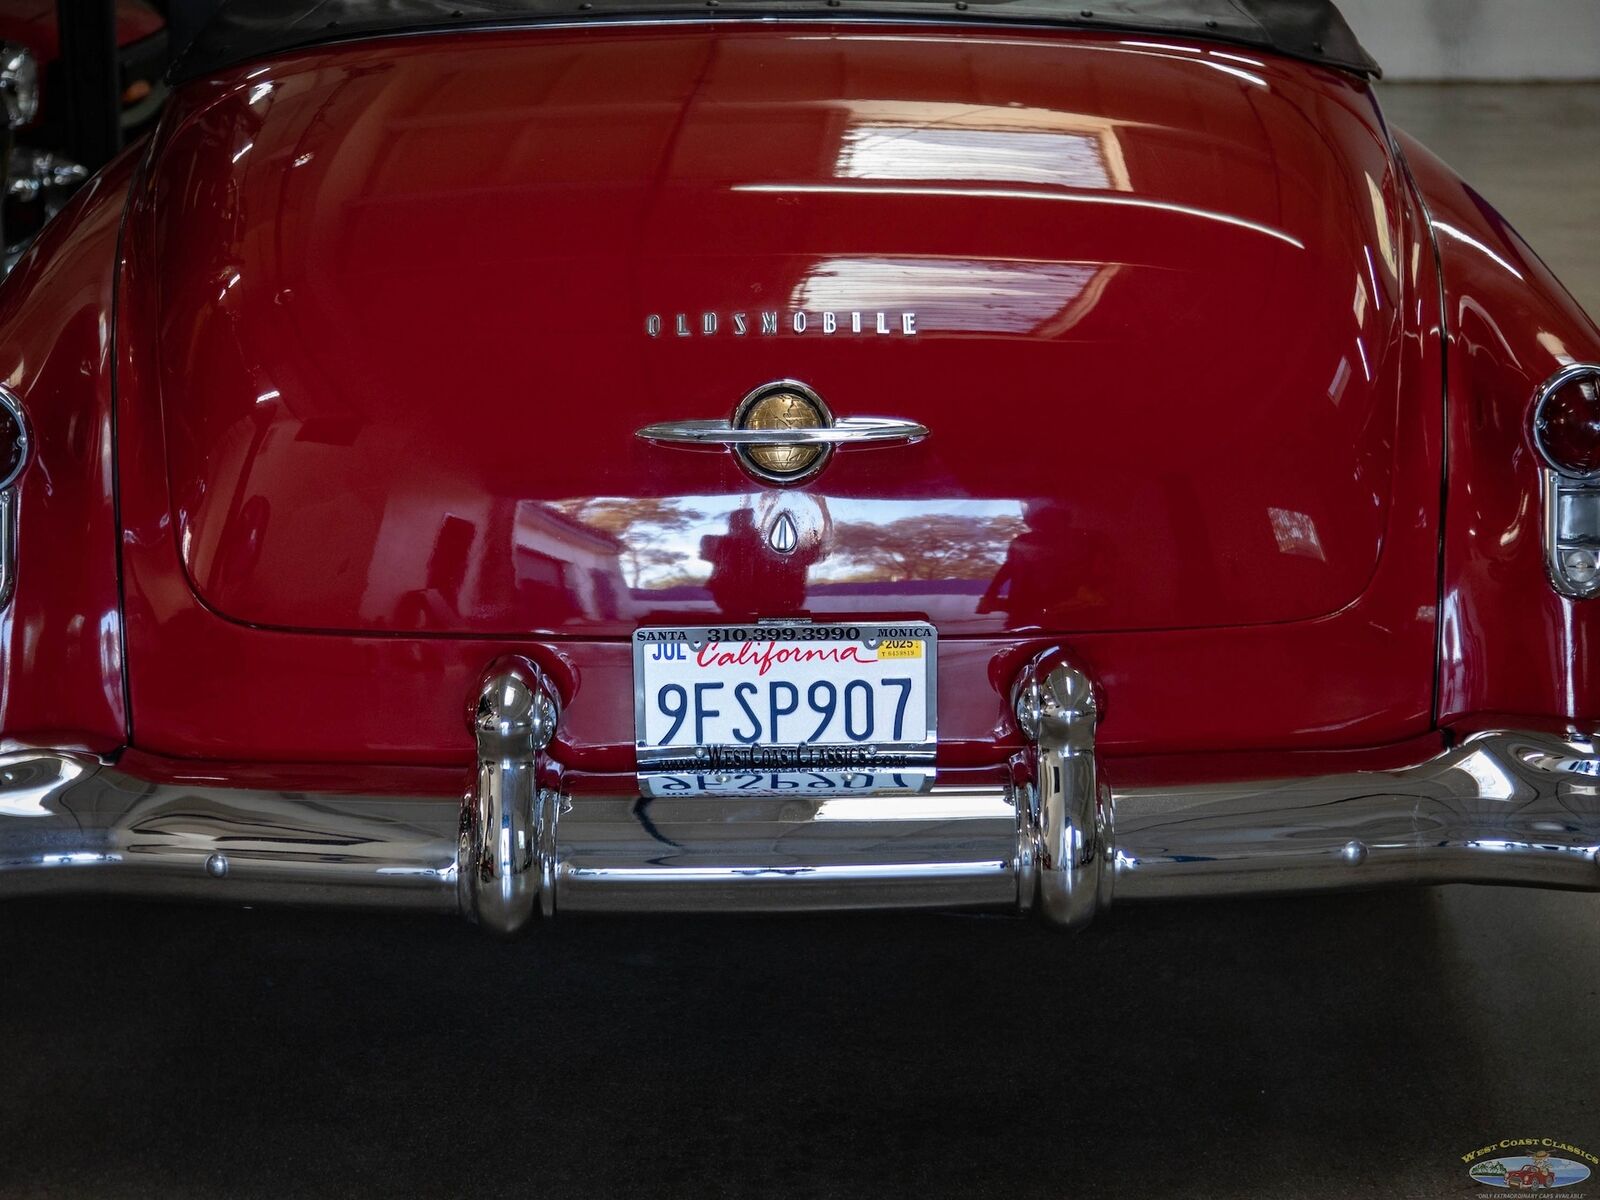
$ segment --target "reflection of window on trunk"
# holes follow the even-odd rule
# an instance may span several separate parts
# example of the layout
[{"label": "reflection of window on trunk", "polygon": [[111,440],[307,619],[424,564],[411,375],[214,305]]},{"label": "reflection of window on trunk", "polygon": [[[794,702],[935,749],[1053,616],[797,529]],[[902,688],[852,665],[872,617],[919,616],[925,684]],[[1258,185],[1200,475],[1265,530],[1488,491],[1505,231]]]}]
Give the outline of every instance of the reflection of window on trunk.
[{"label": "reflection of window on trunk", "polygon": [[526,603],[547,621],[553,622],[566,617],[579,615],[575,597],[569,594],[567,586],[567,564],[560,560],[525,546],[517,546],[516,551],[516,581],[518,600]]},{"label": "reflection of window on trunk", "polygon": [[952,130],[917,130],[859,127],[849,131],[839,157],[837,174],[844,178],[924,180],[957,179],[1060,185],[1103,190],[1112,186],[1097,139],[1089,135],[1007,131]]},{"label": "reflection of window on trunk", "polygon": [[519,547],[517,579],[523,589],[534,590],[541,588],[560,588],[564,583],[564,564],[550,556]]},{"label": "reflection of window on trunk", "polygon": [[1115,264],[1032,262],[839,256],[816,259],[792,291],[789,305],[796,310],[839,313],[914,310],[919,334],[943,330],[1054,336],[1073,326],[1097,304],[1104,287],[1119,267]]},{"label": "reflection of window on trunk", "polygon": [[1272,507],[1267,510],[1269,520],[1279,551],[1284,554],[1310,558],[1326,561],[1326,556],[1316,529],[1314,520],[1308,514]]},{"label": "reflection of window on trunk", "polygon": [[594,599],[594,616],[603,619],[612,619],[617,617],[619,613],[618,598],[612,576],[599,570],[590,570]]},{"label": "reflection of window on trunk", "polygon": [[618,599],[625,589],[622,566],[623,543],[613,531],[582,520],[579,515],[585,502],[576,502],[579,507],[526,500],[517,503],[514,522],[512,563],[518,612],[538,612],[542,623],[556,624],[582,616],[614,619],[619,610]]},{"label": "reflection of window on trunk", "polygon": [[894,104],[855,103],[836,154],[835,176],[842,179],[913,180],[962,180],[1094,190],[1132,190],[1117,121],[1102,117],[1023,107],[1001,109],[929,104],[908,113]]}]

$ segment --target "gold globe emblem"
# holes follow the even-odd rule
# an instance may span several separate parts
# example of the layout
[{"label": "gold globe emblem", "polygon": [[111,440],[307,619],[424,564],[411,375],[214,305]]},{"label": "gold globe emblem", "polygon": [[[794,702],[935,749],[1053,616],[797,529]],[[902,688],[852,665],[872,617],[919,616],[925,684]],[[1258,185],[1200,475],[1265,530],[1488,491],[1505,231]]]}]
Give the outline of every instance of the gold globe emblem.
[{"label": "gold globe emblem", "polygon": [[[801,385],[785,382],[757,389],[740,405],[733,422],[735,428],[745,430],[814,429],[831,427],[833,419],[819,397]],[[754,443],[739,447],[741,460],[758,476],[772,482],[796,482],[819,469],[829,452],[828,446]]]}]

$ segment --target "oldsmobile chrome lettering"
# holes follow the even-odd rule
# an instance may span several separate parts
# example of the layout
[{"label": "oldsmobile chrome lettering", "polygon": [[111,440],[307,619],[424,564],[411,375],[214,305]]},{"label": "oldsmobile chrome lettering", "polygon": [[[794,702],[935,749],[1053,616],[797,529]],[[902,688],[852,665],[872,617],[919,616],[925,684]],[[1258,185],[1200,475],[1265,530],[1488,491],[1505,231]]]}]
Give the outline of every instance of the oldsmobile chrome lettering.
[{"label": "oldsmobile chrome lettering", "polygon": [[646,332],[653,339],[670,333],[676,337],[711,336],[724,332],[732,336],[774,336],[780,333],[807,334],[891,335],[914,336],[918,333],[915,312],[798,310],[739,311],[730,313],[704,312],[697,315],[682,312],[671,315],[670,325],[661,314],[648,314],[645,324]]}]

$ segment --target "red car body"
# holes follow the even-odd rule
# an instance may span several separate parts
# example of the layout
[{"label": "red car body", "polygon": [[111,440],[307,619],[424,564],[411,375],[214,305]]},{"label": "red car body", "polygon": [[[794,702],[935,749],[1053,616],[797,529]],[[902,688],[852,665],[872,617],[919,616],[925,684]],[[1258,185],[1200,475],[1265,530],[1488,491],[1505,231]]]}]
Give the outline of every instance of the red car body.
[{"label": "red car body", "polygon": [[[9,747],[50,746],[97,757],[145,779],[418,794],[450,790],[475,748],[464,714],[488,662],[524,655],[560,694],[547,770],[576,788],[634,772],[632,630],[777,618],[927,620],[938,628],[939,769],[984,774],[1027,750],[1012,685],[1042,655],[1067,653],[1102,698],[1093,751],[1105,778],[1132,786],[1400,770],[1433,759],[1478,732],[1512,728],[1571,739],[1600,724],[1600,606],[1551,588],[1531,405],[1541,383],[1571,362],[1600,362],[1600,332],[1494,209],[1425,150],[1388,127],[1368,80],[1353,71],[1192,35],[905,21],[866,24],[818,17],[481,29],[292,49],[205,74],[178,87],[156,133],[99,175],[0,288],[0,377],[27,404],[35,457],[19,483],[16,590],[0,621],[0,723]],[[633,436],[648,421],[725,415],[754,385],[802,379],[842,416],[887,412],[930,430],[916,445],[847,451],[799,489],[751,479],[730,453],[683,453]],[[710,578],[740,513],[791,513],[818,552],[789,559],[750,541],[739,574]],[[823,314],[866,313],[862,335],[823,332]]]}]

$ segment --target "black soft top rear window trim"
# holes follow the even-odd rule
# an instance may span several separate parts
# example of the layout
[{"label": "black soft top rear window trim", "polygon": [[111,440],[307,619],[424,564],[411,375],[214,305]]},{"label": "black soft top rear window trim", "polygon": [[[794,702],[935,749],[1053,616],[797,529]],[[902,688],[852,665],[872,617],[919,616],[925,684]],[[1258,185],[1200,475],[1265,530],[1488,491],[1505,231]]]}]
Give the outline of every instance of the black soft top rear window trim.
[{"label": "black soft top rear window trim", "polygon": [[172,66],[173,82],[208,75],[263,57],[357,39],[423,32],[633,20],[689,21],[787,18],[833,20],[867,19],[1066,27],[1193,37],[1267,50],[1375,78],[1380,67],[1361,45],[1332,0],[1072,0],[860,0],[228,0]]}]

